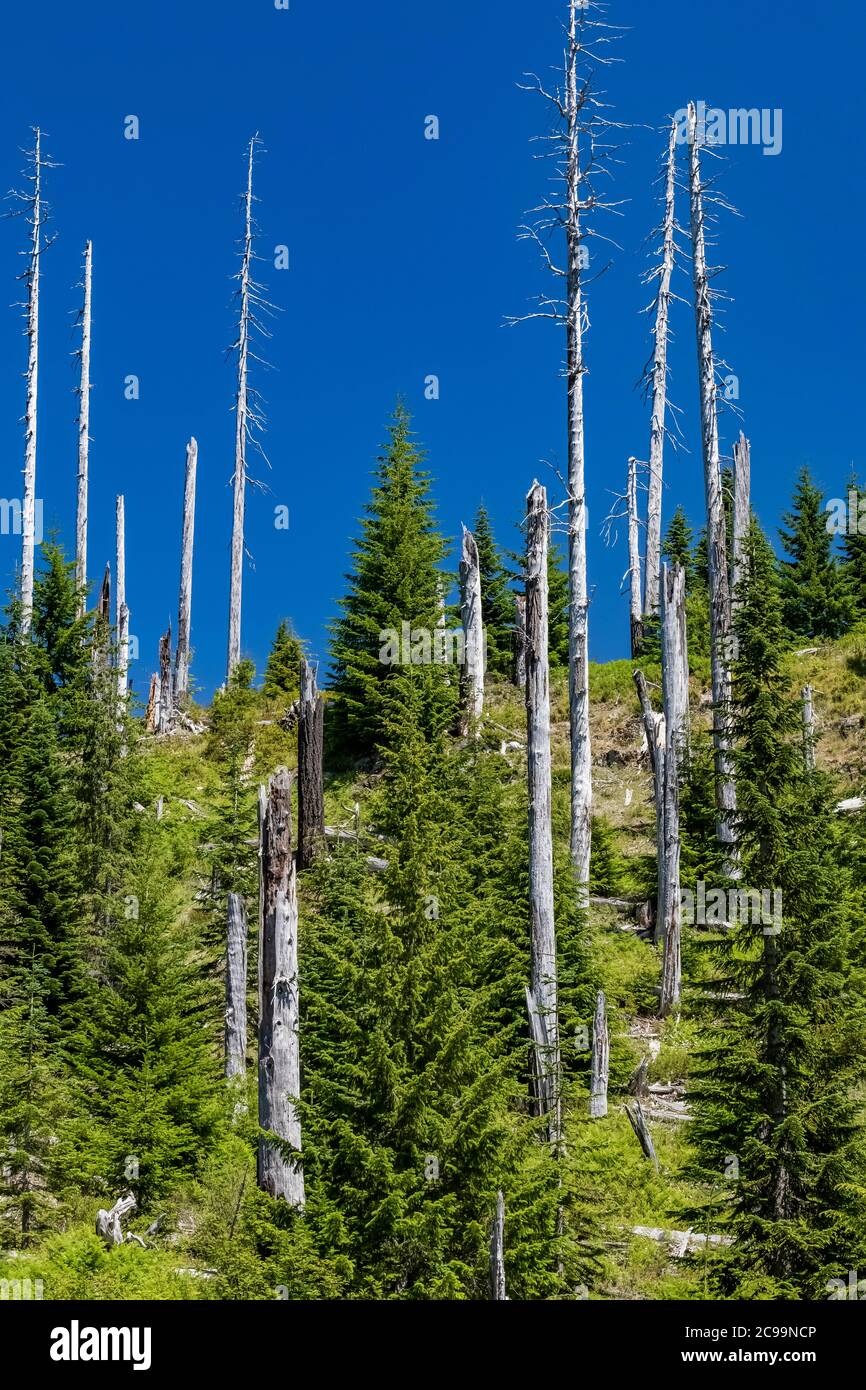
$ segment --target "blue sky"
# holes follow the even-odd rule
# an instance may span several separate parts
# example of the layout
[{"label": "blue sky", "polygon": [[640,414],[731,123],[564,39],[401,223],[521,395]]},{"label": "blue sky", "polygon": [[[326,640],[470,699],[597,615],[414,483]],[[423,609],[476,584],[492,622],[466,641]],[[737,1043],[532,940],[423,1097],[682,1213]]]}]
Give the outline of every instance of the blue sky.
[{"label": "blue sky", "polygon": [[[438,0],[434,3],[293,0],[285,12],[268,0],[127,6],[95,0],[76,6],[50,1],[5,10],[4,51],[33,60],[6,62],[1,93],[0,181],[16,185],[30,125],[41,124],[58,167],[48,184],[57,241],[44,256],[38,478],[46,523],[73,537],[76,441],[72,326],[83,241],[94,240],[90,571],[95,578],[113,552],[114,494],[126,494],[129,602],[142,656],[133,669],[136,692],[144,692],[161,631],[176,611],[185,440],[194,433],[200,445],[193,631],[195,676],[206,693],[222,680],[225,658],[233,440],[232,285],[245,142],[258,129],[267,147],[257,173],[264,278],[281,312],[268,353],[275,369],[256,378],[267,400],[271,493],[249,497],[243,647],[262,666],[279,618],[289,616],[321,657],[386,419],[399,392],[408,400],[434,476],[442,526],[453,537],[484,497],[503,545],[513,546],[525,491],[537,474],[561,497],[547,460],[564,460],[562,341],[550,324],[502,327],[547,282],[516,230],[547,178],[529,141],[548,127],[542,103],[517,89],[525,69],[546,74],[561,55],[562,0]],[[754,500],[765,525],[776,526],[799,466],[807,462],[830,497],[841,493],[851,465],[862,469],[864,191],[858,139],[864,22],[861,5],[745,0],[664,8],[614,0],[606,17],[629,28],[603,81],[616,118],[632,123],[613,195],[628,201],[605,229],[620,242],[611,270],[592,288],[587,407],[592,657],[627,655],[624,537],[609,551],[597,533],[630,455],[647,456],[648,415],[634,386],[649,351],[643,241],[656,219],[652,183],[662,143],[656,128],[691,97],[719,107],[782,108],[784,145],[775,158],[752,146],[728,148],[721,185],[743,217],[723,216],[718,233],[729,303],[718,345],[740,381],[740,404],[752,443]],[[25,226],[0,221],[0,497],[20,495],[25,344],[14,305]],[[698,524],[702,505],[693,327],[688,307],[675,305],[671,389],[691,452],[667,457],[665,515],[681,500]],[[0,578],[11,580],[19,539],[1,536]],[[277,244],[290,247],[290,270],[270,268]],[[440,400],[423,399],[427,375],[440,377]],[[424,140],[427,115],[439,116],[440,140]],[[124,399],[127,375],[140,377],[140,400]],[[139,117],[140,139],[124,139],[124,117]],[[275,505],[290,510],[289,530],[274,529]],[[726,453],[738,422],[722,422]]]}]

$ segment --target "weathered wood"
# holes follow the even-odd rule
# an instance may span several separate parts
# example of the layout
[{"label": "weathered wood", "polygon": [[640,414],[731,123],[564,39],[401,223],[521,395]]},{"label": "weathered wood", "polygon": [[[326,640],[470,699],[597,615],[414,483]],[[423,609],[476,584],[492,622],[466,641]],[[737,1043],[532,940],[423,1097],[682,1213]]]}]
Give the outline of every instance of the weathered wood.
[{"label": "weathered wood", "polygon": [[96,620],[94,632],[92,652],[92,669],[97,676],[103,675],[107,669],[109,657],[111,613],[111,573],[110,564],[106,564],[96,608]]},{"label": "weathered wood", "polygon": [[[125,701],[128,691],[128,609],[126,603],[125,513],[125,501],[123,495],[118,495],[116,499],[116,580],[115,605],[117,640],[117,688],[119,701]],[[125,636],[121,634],[122,615],[125,610],[127,615]]]},{"label": "weathered wood", "polygon": [[629,569],[630,585],[630,624],[631,654],[633,661],[640,654],[643,644],[643,629],[641,599],[641,566],[639,544],[639,520],[637,490],[637,460],[630,456],[628,463],[627,498]]},{"label": "weathered wood", "polygon": [[232,892],[227,897],[227,957],[225,983],[225,1023],[224,1046],[225,1075],[227,1079],[245,1075],[247,1042],[247,950],[248,928],[245,902],[240,894]]},{"label": "weathered wood", "polygon": [[196,483],[198,448],[196,439],[192,437],[186,447],[186,456],[178,619],[178,626],[173,695],[178,710],[182,708],[188,696],[190,652],[192,585],[194,542]]},{"label": "weathered wood", "polygon": [[462,733],[479,732],[479,723],[483,715],[485,680],[485,651],[479,554],[474,535],[463,525],[461,558],[459,569],[460,600],[464,642],[463,661],[461,679]]},{"label": "weathered wood", "polygon": [[490,1246],[490,1277],[492,1301],[507,1301],[504,1259],[504,1235],[505,1209],[504,1194],[500,1190],[497,1194],[496,1214],[491,1225]]},{"label": "weathered wood", "polygon": [[814,771],[816,763],[814,694],[812,685],[805,685],[802,690],[803,730],[804,758],[805,764],[808,771]]},{"label": "weathered wood", "polygon": [[171,622],[160,640],[159,649],[160,679],[160,699],[158,729],[159,734],[170,733],[173,723],[172,672],[172,639]]},{"label": "weathered wood", "polygon": [[82,338],[80,354],[80,380],[79,385],[77,503],[76,516],[76,587],[78,595],[78,615],[83,616],[86,607],[89,469],[89,418],[90,396],[92,244],[89,240],[85,243],[84,264],[82,323]]},{"label": "weathered wood", "polygon": [[42,196],[42,171],[46,165],[41,152],[41,129],[34,130],[35,143],[31,158],[33,192],[22,196],[28,208],[31,233],[28,266],[24,276],[27,289],[26,317],[27,321],[28,355],[26,378],[25,431],[25,451],[22,504],[21,631],[26,635],[31,629],[34,590],[35,552],[38,369],[39,353],[39,306],[43,211]]},{"label": "weathered wood", "polygon": [[318,689],[315,668],[302,657],[300,665],[300,716],[298,724],[298,839],[297,866],[300,871],[311,867],[321,846],[325,833],[323,754],[324,742],[324,700]]},{"label": "weathered wood", "polygon": [[104,626],[107,631],[111,621],[111,568],[108,562],[104,572],[97,608],[97,618]]},{"label": "weathered wood", "polygon": [[110,1210],[98,1209],[95,1226],[97,1236],[104,1240],[105,1244],[110,1249],[123,1244],[125,1239],[122,1229],[122,1221],[133,1211],[137,1208],[137,1203],[133,1193],[128,1193],[118,1199]]},{"label": "weathered wood", "polygon": [[654,349],[652,375],[652,395],[644,595],[644,615],[649,618],[659,610],[659,604],[664,440],[666,431],[667,389],[667,357],[672,274],[675,260],[675,199],[677,122],[672,119],[669,137],[665,181],[665,199],[662,232],[663,239],[661,264],[652,274],[658,278],[654,332]]},{"label": "weathered wood", "polygon": [[513,683],[519,689],[524,689],[526,681],[526,601],[524,595],[518,594],[515,598],[515,636],[513,676]]},{"label": "weathered wood", "polygon": [[[301,1126],[296,1104],[300,1091],[298,954],[298,911],[295,868],[291,840],[291,773],[281,767],[271,780],[262,813],[259,1035],[259,1111],[258,1186],[273,1197],[283,1199],[291,1206],[303,1208],[305,1199],[303,1170],[301,1164]],[[278,1147],[270,1136],[276,1136],[286,1148]]]},{"label": "weathered wood", "polygon": [[592,1118],[604,1118],[608,1112],[609,1058],[610,1038],[607,1020],[606,1001],[604,992],[599,990],[593,1024],[589,1113]]},{"label": "weathered wood", "polygon": [[679,772],[686,741],[685,728],[688,715],[688,676],[685,601],[685,574],[682,566],[662,566],[662,618],[663,692],[666,736],[664,762],[663,854],[659,864],[661,919],[660,933],[663,944],[663,963],[659,1013],[664,1017],[679,1005],[681,990],[681,907],[680,874],[681,844],[679,810]]},{"label": "weathered wood", "polygon": [[543,1047],[536,1039],[536,1061],[543,1084],[541,1090],[547,1107],[550,1142],[557,1145],[561,1137],[560,1102],[560,1061],[558,1024],[557,959],[554,908],[548,622],[548,567],[549,521],[546,490],[536,481],[527,496],[526,578],[527,668],[526,692],[531,946],[531,999],[544,1029]]},{"label": "weathered wood", "polygon": [[145,716],[145,731],[149,733],[157,733],[159,726],[159,709],[161,701],[160,679],[159,675],[154,673],[151,677]]},{"label": "weathered wood", "polygon": [[233,519],[231,545],[231,563],[227,683],[240,659],[245,507],[247,480],[247,446],[250,422],[248,371],[251,320],[250,299],[252,283],[253,236],[252,202],[253,172],[255,137],[249,141],[247,179],[244,203],[245,231],[239,282],[240,311],[237,345],[237,386],[236,395],[235,466],[233,484]]},{"label": "weathered wood", "polygon": [[711,660],[716,787],[716,835],[727,856],[729,873],[735,873],[736,850],[734,832],[736,793],[730,727],[731,608],[727,556],[727,535],[723,501],[718,432],[716,366],[712,335],[713,318],[709,271],[707,266],[699,133],[694,103],[688,105],[688,134],[690,157],[690,210],[705,493],[707,517],[707,545],[710,606]]},{"label": "weathered wood", "polygon": [[738,441],[733,444],[734,478],[733,515],[733,575],[732,602],[736,602],[739,589],[743,579],[743,561],[744,547],[749,528],[751,511],[750,472],[750,444],[741,430]]},{"label": "weathered wood", "polygon": [[732,1245],[732,1238],[724,1235],[713,1233],[708,1234],[699,1232],[671,1230],[642,1226],[635,1226],[630,1229],[633,1235],[668,1245],[673,1258],[683,1258],[706,1246],[726,1247]]},{"label": "weathered wood", "polygon": [[643,1109],[639,1101],[635,1100],[632,1104],[626,1104],[624,1108],[637,1138],[646,1157],[658,1171],[658,1161]]}]

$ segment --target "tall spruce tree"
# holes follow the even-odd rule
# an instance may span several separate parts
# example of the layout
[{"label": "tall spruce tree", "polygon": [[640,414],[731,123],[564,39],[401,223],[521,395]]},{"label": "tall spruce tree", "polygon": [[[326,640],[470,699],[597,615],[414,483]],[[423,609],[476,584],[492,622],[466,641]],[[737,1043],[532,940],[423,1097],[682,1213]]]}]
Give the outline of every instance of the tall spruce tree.
[{"label": "tall spruce tree", "polygon": [[284,700],[290,703],[299,697],[300,691],[299,669],[304,647],[288,620],[283,619],[279,624],[268,658],[262,688],[263,695],[270,700]]},{"label": "tall spruce tree", "polygon": [[[733,667],[733,709],[738,781],[738,833],[742,873],[735,925],[714,944],[719,974],[692,1092],[696,1115],[694,1131],[704,1179],[712,1185],[711,1209],[734,1243],[715,1273],[719,1289],[739,1297],[827,1297],[828,1280],[857,1265],[864,1255],[864,1150],[859,1093],[866,1065],[864,1004],[852,970],[849,874],[840,861],[832,793],[822,774],[808,771],[803,757],[799,707],[782,668],[785,639],[782,603],[773,552],[754,520],[745,545],[745,576],[735,622],[740,654]],[[761,913],[747,896],[769,894]],[[775,918],[776,892],[781,894],[781,918]]]},{"label": "tall spruce tree", "polygon": [[478,551],[481,583],[482,615],[486,639],[487,670],[490,675],[509,678],[513,663],[515,609],[514,596],[509,584],[509,576],[495,540],[488,512],[482,501],[479,506],[473,529]]},{"label": "tall spruce tree", "polygon": [[695,572],[694,541],[694,532],[688,521],[686,513],[682,505],[678,505],[670,521],[662,546],[662,555],[669,565],[682,567],[685,575],[686,593],[690,594]]},{"label": "tall spruce tree", "polygon": [[[843,573],[847,588],[852,598],[856,617],[861,623],[866,617],[866,508],[863,491],[855,474],[851,474],[846,495],[846,509],[847,525],[842,538],[843,558]],[[861,530],[861,514],[863,519]]]},{"label": "tall spruce tree", "polygon": [[781,589],[784,621],[790,633],[797,637],[836,639],[849,629],[854,620],[854,605],[841,568],[833,553],[833,538],[827,524],[827,514],[822,505],[822,494],[813,481],[807,467],[800,470],[791,511],[785,515],[780,537],[787,560],[781,562]]},{"label": "tall spruce tree", "polygon": [[[341,615],[332,628],[332,688],[335,695],[328,729],[348,753],[370,755],[384,738],[387,688],[403,659],[412,659],[401,634],[418,629],[422,635],[414,654],[417,661],[428,659],[440,611],[440,566],[445,556],[445,544],[437,528],[428,474],[423,470],[423,455],[414,441],[409,413],[399,403],[388,429],[388,441],[378,461],[371,500],[366,506],[353,556],[353,570],[347,577],[348,591],[340,601]],[[441,679],[428,688],[436,708],[448,703],[456,686]],[[429,710],[430,718],[436,723],[436,710]]]}]

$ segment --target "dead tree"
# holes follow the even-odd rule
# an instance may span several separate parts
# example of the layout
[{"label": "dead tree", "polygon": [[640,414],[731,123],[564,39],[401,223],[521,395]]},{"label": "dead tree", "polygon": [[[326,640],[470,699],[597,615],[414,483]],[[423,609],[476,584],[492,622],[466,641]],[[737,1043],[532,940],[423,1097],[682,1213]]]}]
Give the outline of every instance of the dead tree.
[{"label": "dead tree", "polygon": [[504,1259],[504,1235],[505,1209],[504,1194],[500,1190],[497,1194],[496,1214],[491,1226],[490,1247],[490,1277],[492,1301],[507,1301]]},{"label": "dead tree", "polygon": [[633,661],[640,654],[643,644],[643,627],[641,605],[641,567],[639,545],[639,521],[637,491],[637,460],[631,456],[628,461],[627,503],[630,592],[630,624],[631,654]]},{"label": "dead tree", "polygon": [[675,232],[676,139],[677,125],[674,119],[671,124],[665,171],[664,215],[661,228],[662,248],[660,264],[649,272],[648,280],[659,280],[655,302],[654,347],[652,366],[647,373],[647,386],[652,398],[643,614],[649,619],[659,611],[659,579],[660,573],[664,443],[666,435],[669,325],[672,277],[676,254]]},{"label": "dead tree", "polygon": [[604,1118],[608,1112],[609,1054],[610,1040],[607,1019],[605,994],[599,990],[593,1025],[592,1055],[591,1062],[591,1088],[589,1108],[591,1118]]},{"label": "dead tree", "polygon": [[[119,702],[125,702],[128,691],[128,609],[126,603],[125,572],[125,504],[123,494],[116,497],[116,584],[115,607],[117,638],[117,689]],[[123,618],[126,613],[126,633],[122,636]]]},{"label": "dead tree", "polygon": [[85,245],[84,264],[82,323],[82,338],[80,352],[80,380],[79,389],[77,502],[76,525],[76,586],[78,593],[78,615],[83,616],[86,606],[89,466],[89,416],[90,394],[92,243],[89,239]]},{"label": "dead tree", "polygon": [[733,584],[732,598],[735,603],[744,575],[744,549],[749,528],[751,511],[750,488],[750,444],[741,430],[739,440],[733,445],[734,475],[733,523]]},{"label": "dead tree", "polygon": [[188,694],[190,653],[192,585],[197,460],[198,448],[196,438],[191,438],[186,448],[186,459],[181,560],[179,595],[178,630],[175,664],[174,697],[177,708],[182,708]]},{"label": "dead tree", "polygon": [[30,630],[32,622],[35,558],[38,367],[39,355],[39,303],[41,256],[47,245],[44,239],[45,206],[42,191],[43,170],[56,166],[42,154],[41,131],[37,126],[34,130],[34,148],[28,152],[29,166],[24,176],[31,187],[12,195],[21,206],[13,215],[25,215],[30,227],[30,247],[27,267],[22,277],[26,288],[25,314],[27,327],[28,355],[26,379],[25,432],[25,451],[21,516],[22,538],[21,589],[21,632],[26,635]]},{"label": "dead tree", "polygon": [[151,677],[144,723],[145,731],[149,733],[157,733],[159,728],[159,722],[161,698],[160,681],[159,675],[154,673]]},{"label": "dead tree", "polygon": [[662,621],[663,693],[665,720],[663,835],[663,855],[658,864],[661,939],[663,944],[663,962],[660,1007],[660,1015],[664,1017],[679,1004],[681,989],[681,907],[680,874],[681,845],[679,807],[679,769],[686,744],[688,712],[688,667],[685,607],[685,572],[681,566],[667,567],[662,567]]},{"label": "dead tree", "polygon": [[690,154],[690,208],[702,444],[707,520],[707,542],[710,610],[711,665],[716,784],[716,835],[727,856],[729,872],[735,873],[736,855],[734,823],[736,811],[736,791],[730,729],[730,692],[731,610],[718,430],[717,363],[713,347],[713,320],[710,284],[711,274],[707,267],[704,201],[705,188],[701,170],[701,139],[694,102],[688,106],[688,135]]},{"label": "dead tree", "polygon": [[816,769],[815,730],[814,694],[812,685],[805,685],[802,690],[804,758],[806,769],[811,772]]},{"label": "dead tree", "polygon": [[524,595],[518,594],[515,598],[515,636],[513,682],[518,689],[524,689],[526,682],[526,601]]},{"label": "dead tree", "polygon": [[166,734],[171,731],[173,723],[172,670],[172,638],[171,621],[169,626],[161,638],[159,646],[160,684],[160,695],[158,729],[159,734]]},{"label": "dead tree", "polygon": [[464,642],[461,684],[461,732],[465,734],[477,729],[483,714],[485,670],[484,635],[479,554],[474,535],[463,525],[461,562],[459,568],[460,603]]},{"label": "dead tree", "polygon": [[246,1067],[247,1032],[247,916],[245,903],[241,894],[229,893],[227,903],[227,959],[225,983],[225,1035],[224,1039],[225,1075],[227,1079],[245,1075]]},{"label": "dead tree", "polygon": [[322,843],[325,832],[323,756],[324,700],[317,687],[316,669],[302,657],[300,665],[300,708],[298,724],[298,839],[297,866],[300,871],[312,865]]},{"label": "dead tree", "polygon": [[539,1112],[547,1116],[550,1142],[557,1146],[561,1138],[560,1094],[560,1063],[557,985],[557,962],[554,903],[548,631],[548,571],[549,519],[546,489],[535,481],[527,498],[526,574],[527,670],[526,690],[531,946],[531,985],[527,995],[533,1036]]},{"label": "dead tree", "polygon": [[256,134],[249,142],[246,187],[244,195],[244,235],[238,279],[239,320],[238,335],[232,349],[237,355],[235,458],[233,485],[233,512],[227,676],[228,681],[240,659],[243,565],[245,552],[244,535],[246,490],[249,481],[247,449],[251,444],[262,452],[258,436],[265,426],[259,396],[249,385],[249,362],[256,356],[251,347],[251,335],[256,332],[265,337],[270,336],[261,318],[274,309],[264,296],[263,287],[252,276],[256,227],[252,213],[253,195],[253,170],[255,149],[261,142]]},{"label": "dead tree", "polygon": [[[546,269],[563,281],[563,296],[541,296],[538,311],[521,317],[549,319],[565,327],[567,347],[568,510],[569,636],[569,706],[571,766],[571,855],[581,903],[587,900],[591,853],[592,773],[589,710],[587,539],[584,408],[585,338],[588,322],[584,284],[589,265],[590,219],[595,212],[613,207],[596,193],[598,179],[609,170],[616,151],[609,138],[613,126],[595,89],[597,69],[611,61],[607,47],[618,34],[614,27],[590,16],[596,11],[583,0],[568,0],[565,69],[562,87],[551,92],[535,76],[530,87],[551,104],[558,128],[551,136],[551,156],[558,161],[564,184],[561,194],[546,196],[522,235],[536,243]],[[549,242],[558,232],[565,237],[565,266],[556,265]]]},{"label": "dead tree", "polygon": [[137,1203],[133,1193],[128,1193],[118,1199],[110,1210],[98,1209],[95,1226],[96,1233],[105,1243],[109,1249],[124,1244],[126,1239],[122,1230],[122,1221],[137,1208]]},{"label": "dead tree", "polygon": [[658,1160],[642,1106],[636,1099],[634,1102],[625,1106],[625,1110],[634,1132],[645,1156],[653,1165],[658,1172]]},{"label": "dead tree", "polygon": [[97,603],[92,654],[92,669],[96,677],[101,677],[105,672],[108,665],[111,627],[111,565],[107,562]]},{"label": "dead tree", "polygon": [[262,818],[261,861],[261,889],[259,1035],[259,1112],[258,1185],[263,1191],[299,1209],[305,1205],[304,1180],[301,1164],[301,1129],[296,1103],[300,1093],[298,959],[298,913],[295,870],[291,841],[291,773],[281,767],[270,781]]}]

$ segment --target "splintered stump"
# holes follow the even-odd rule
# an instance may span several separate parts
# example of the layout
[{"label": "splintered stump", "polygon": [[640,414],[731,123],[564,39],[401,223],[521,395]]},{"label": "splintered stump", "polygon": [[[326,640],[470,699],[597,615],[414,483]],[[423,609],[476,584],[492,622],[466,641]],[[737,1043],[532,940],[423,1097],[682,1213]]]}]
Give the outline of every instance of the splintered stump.
[{"label": "splintered stump", "polygon": [[300,669],[301,691],[299,705],[298,736],[298,843],[297,870],[304,870],[310,867],[322,845],[325,833],[323,756],[324,701],[318,690],[315,669],[302,657]]}]

